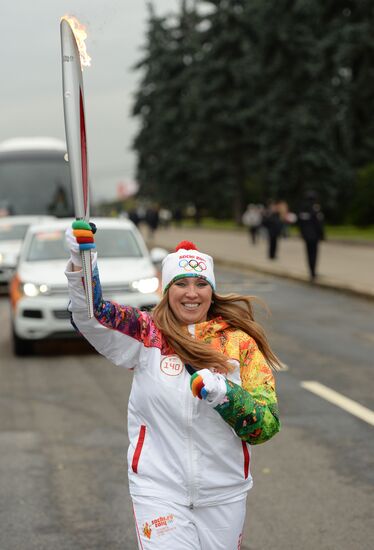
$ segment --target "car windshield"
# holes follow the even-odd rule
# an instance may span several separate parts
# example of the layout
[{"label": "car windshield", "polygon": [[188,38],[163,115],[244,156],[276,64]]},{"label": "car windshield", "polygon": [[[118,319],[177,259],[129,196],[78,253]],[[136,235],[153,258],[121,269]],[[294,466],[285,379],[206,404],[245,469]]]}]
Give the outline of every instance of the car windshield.
[{"label": "car windshield", "polygon": [[29,224],[18,224],[14,225],[10,224],[5,225],[0,225],[0,241],[22,240],[26,233]]},{"label": "car windshield", "polygon": [[[100,258],[138,258],[143,256],[138,243],[132,231],[125,229],[107,229],[105,228],[98,231],[95,236],[95,240],[98,252]],[[42,261],[51,260],[68,259],[69,255],[65,242],[64,230],[57,230],[55,231],[41,231],[33,235],[26,257],[27,261]]]}]

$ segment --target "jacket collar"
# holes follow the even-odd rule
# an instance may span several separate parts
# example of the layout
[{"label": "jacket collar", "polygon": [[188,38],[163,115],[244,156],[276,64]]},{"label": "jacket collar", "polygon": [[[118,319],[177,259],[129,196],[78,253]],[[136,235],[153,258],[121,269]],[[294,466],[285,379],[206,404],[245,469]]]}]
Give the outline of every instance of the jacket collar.
[{"label": "jacket collar", "polygon": [[206,321],[192,325],[188,325],[189,332],[200,338],[209,338],[217,336],[217,334],[223,331],[229,327],[229,324],[220,317],[216,317]]}]

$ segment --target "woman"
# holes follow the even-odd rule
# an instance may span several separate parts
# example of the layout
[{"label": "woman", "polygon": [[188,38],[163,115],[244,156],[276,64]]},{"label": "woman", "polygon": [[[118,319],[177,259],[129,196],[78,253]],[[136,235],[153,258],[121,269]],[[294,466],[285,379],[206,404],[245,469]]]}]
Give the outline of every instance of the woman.
[{"label": "woman", "polygon": [[253,204],[249,204],[246,209],[242,217],[242,222],[248,229],[251,241],[254,246],[257,241],[257,236],[260,229],[262,225],[262,209],[259,205]]},{"label": "woman", "polygon": [[86,248],[94,245],[90,225],[74,222],[74,231],[67,230],[67,240],[71,253],[71,261],[67,267],[73,324],[97,350],[117,365],[135,370],[128,408],[128,429],[130,444],[128,451],[128,468],[130,492],[133,502],[139,548],[159,550],[236,550],[240,547],[246,508],[246,495],[252,484],[250,469],[250,445],[263,443],[280,430],[273,376],[269,365],[277,367],[277,359],[270,349],[263,331],[253,319],[250,299],[239,295],[222,296],[217,294],[212,257],[197,250],[193,243],[183,242],[164,259],[162,269],[163,298],[151,313],[103,300],[95,254],[93,258],[94,318],[88,320],[82,279],[79,246]]}]

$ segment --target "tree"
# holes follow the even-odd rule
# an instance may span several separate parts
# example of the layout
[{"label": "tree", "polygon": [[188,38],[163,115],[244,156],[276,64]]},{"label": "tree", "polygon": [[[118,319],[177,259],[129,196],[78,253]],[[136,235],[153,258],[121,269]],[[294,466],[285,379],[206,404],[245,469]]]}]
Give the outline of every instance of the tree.
[{"label": "tree", "polygon": [[151,6],[146,49],[146,55],[136,67],[143,69],[144,74],[134,105],[133,114],[141,117],[141,128],[134,142],[134,147],[138,153],[138,177],[142,194],[156,198],[161,202],[170,207],[185,205],[189,202],[194,202],[198,208],[204,204],[204,192],[205,186],[202,179],[201,160],[199,156],[199,132],[196,127],[198,102],[196,95],[196,65],[194,61],[195,55],[200,49],[195,45],[197,17],[195,10],[183,2],[180,14],[172,21],[156,17]]},{"label": "tree", "polygon": [[356,225],[364,227],[374,223],[374,211],[373,207],[374,203],[374,162],[362,168],[358,171],[355,186],[350,213],[350,221]]},{"label": "tree", "polygon": [[167,26],[166,19],[157,17],[154,12],[152,5],[148,3],[149,15],[147,41],[145,48],[145,54],[142,60],[136,65],[135,69],[142,69],[144,73],[137,91],[133,108],[133,115],[140,117],[140,129],[134,141],[134,147],[138,154],[137,177],[140,187],[140,193],[148,195],[151,199],[158,199],[161,192],[160,183],[162,176],[165,159],[165,150],[159,146],[159,137],[168,123],[163,113],[164,97],[164,89],[168,79],[163,79],[163,73],[170,57],[170,31]]},{"label": "tree", "polygon": [[197,207],[217,216],[227,216],[232,205],[235,217],[239,221],[246,202],[254,197],[287,199],[294,208],[306,189],[315,189],[330,220],[341,221],[346,217],[356,189],[354,185],[356,171],[374,160],[374,121],[372,116],[372,99],[374,93],[374,7],[371,0],[212,0],[189,2],[184,0],[178,14],[168,18],[157,18],[151,5],[145,57],[137,66],[144,72],[134,107],[134,115],[139,116],[142,125],[133,145],[138,153],[138,176],[142,193],[166,203],[184,204],[193,202]]},{"label": "tree", "polygon": [[244,209],[245,199],[245,184],[256,165],[255,159],[258,152],[258,145],[256,141],[256,113],[254,100],[255,83],[260,67],[253,54],[252,40],[256,39],[254,29],[255,21],[251,19],[245,0],[230,1],[220,0],[203,2],[211,7],[210,11],[204,18],[204,26],[201,32],[201,41],[202,57],[200,62],[199,91],[200,102],[199,117],[201,133],[200,138],[201,147],[210,173],[205,176],[211,188],[216,189],[226,205],[232,204],[234,218],[239,222]]}]

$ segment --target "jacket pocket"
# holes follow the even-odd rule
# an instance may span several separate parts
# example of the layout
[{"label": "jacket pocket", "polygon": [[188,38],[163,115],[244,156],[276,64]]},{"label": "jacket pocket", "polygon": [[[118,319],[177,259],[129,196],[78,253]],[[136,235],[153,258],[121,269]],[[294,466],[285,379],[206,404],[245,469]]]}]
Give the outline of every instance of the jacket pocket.
[{"label": "jacket pocket", "polygon": [[132,469],[134,473],[138,473],[138,465],[143,446],[145,438],[146,432],[146,427],[145,425],[141,425],[140,427],[138,439],[132,461]]},{"label": "jacket pocket", "polygon": [[245,441],[242,441],[242,446],[244,462],[243,467],[244,465],[244,478],[247,479],[249,474],[250,458],[250,456],[247,444]]}]

